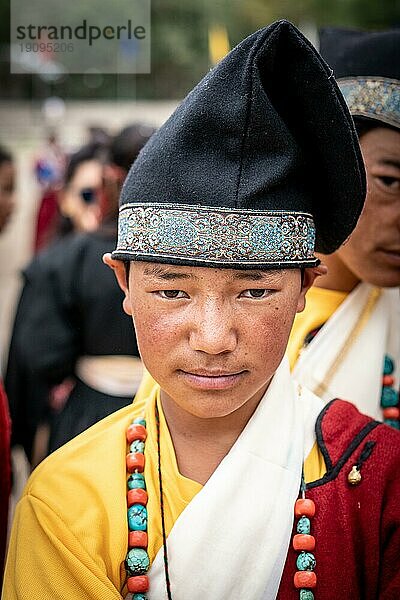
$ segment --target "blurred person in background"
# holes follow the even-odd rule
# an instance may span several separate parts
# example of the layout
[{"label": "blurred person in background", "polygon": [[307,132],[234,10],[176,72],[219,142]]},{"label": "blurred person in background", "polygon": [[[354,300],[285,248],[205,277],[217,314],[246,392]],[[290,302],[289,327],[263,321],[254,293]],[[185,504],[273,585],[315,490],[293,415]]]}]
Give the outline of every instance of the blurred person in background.
[{"label": "blurred person in background", "polygon": [[352,401],[367,414],[399,429],[400,323],[400,95],[400,30],[369,32],[331,28],[320,31],[320,52],[332,68],[356,125],[367,173],[368,192],[365,206],[356,228],[346,243],[331,255],[320,255],[322,262],[328,266],[328,274],[320,278],[309,292],[305,311],[296,317],[289,344],[289,353],[295,379],[328,401],[333,397],[343,397]]},{"label": "blurred person in background", "polygon": [[101,218],[101,189],[103,177],[103,168],[108,156],[108,146],[97,141],[84,145],[70,156],[65,167],[62,185],[56,189],[56,209],[51,222],[46,229],[46,235],[42,237],[41,249],[42,249],[60,237],[64,236],[73,231],[94,231],[99,225]]},{"label": "blurred person in background", "polygon": [[35,175],[41,189],[41,196],[37,219],[35,241],[35,251],[38,251],[49,243],[49,238],[54,229],[54,225],[57,220],[57,192],[62,183],[66,161],[65,153],[58,141],[57,136],[54,132],[50,132],[47,137],[44,147],[40,150],[34,166]]},{"label": "blurred person in background", "polygon": [[8,222],[13,211],[14,205],[15,171],[14,161],[11,154],[7,150],[0,146],[0,234]]},{"label": "blurred person in background", "polygon": [[110,145],[110,161],[104,166],[103,173],[103,180],[104,192],[101,197],[100,206],[103,224],[110,222],[115,230],[118,215],[118,202],[121,189],[130,168],[136,159],[143,145],[143,141],[149,138],[154,132],[153,128],[144,124],[134,124],[124,127],[119,134],[115,136]]},{"label": "blurred person in background", "polygon": [[[99,192],[102,182],[102,171],[104,164],[104,146],[97,143],[84,146],[71,155],[65,171],[63,187],[57,190],[57,210],[51,226],[46,232],[46,243],[50,247],[39,252],[23,272],[24,284],[15,316],[9,352],[5,381],[5,385],[9,399],[13,425],[12,430],[12,445],[22,444],[29,461],[36,463],[47,452],[48,424],[50,406],[48,402],[50,394],[53,402],[60,405],[71,390],[72,383],[68,380],[57,386],[49,386],[48,382],[38,377],[25,354],[26,344],[24,329],[33,306],[37,299],[37,291],[36,284],[44,278],[44,286],[46,265],[53,250],[62,239],[72,233],[82,222],[81,216],[86,206],[83,196],[90,195],[91,203],[97,203],[96,215],[100,214]],[[35,436],[37,448],[33,448]],[[61,206],[67,212],[64,216]],[[40,291],[45,295],[45,289]]]},{"label": "blurred person in background", "polygon": [[[25,272],[25,284],[15,322],[6,379],[13,423],[13,443],[21,443],[33,464],[37,464],[48,451],[52,451],[103,417],[132,401],[141,375],[141,366],[134,334],[127,325],[130,319],[120,311],[121,293],[109,269],[101,261],[102,255],[114,245],[117,233],[118,195],[127,172],[126,163],[135,158],[153,130],[135,127],[130,130],[128,148],[125,147],[126,132],[116,136],[111,147],[110,169],[104,165],[104,179],[101,190],[96,186],[90,191],[97,196],[96,204],[103,206],[104,218],[99,228],[91,232],[76,232],[62,238],[37,256]],[[79,168],[89,161],[80,162],[86,153],[80,151],[72,159],[66,170],[74,173],[69,184],[76,188],[76,197],[89,192],[87,185],[78,189]],[[34,438],[40,422],[50,420],[50,438],[49,442],[39,436],[33,449]],[[120,155],[120,141],[124,149],[122,153],[123,161]]]},{"label": "blurred person in background", "polygon": [[[11,431],[8,402],[4,389],[2,379],[0,374],[0,491],[0,584],[1,586],[6,545],[7,533],[8,510],[11,481],[10,452],[10,437]],[[6,149],[0,146],[0,235],[4,230],[13,212],[14,204],[15,171],[14,162],[12,156]]]},{"label": "blurred person in background", "polygon": [[103,169],[108,157],[108,146],[98,142],[93,142],[84,146],[71,156],[66,168],[63,187],[58,191],[57,200],[59,212],[59,217],[55,234],[64,235],[72,231],[83,232],[95,231],[98,227],[101,219],[100,199],[102,193]]},{"label": "blurred person in background", "polygon": [[104,146],[108,146],[111,141],[112,137],[106,129],[100,125],[93,124],[87,128],[88,142],[89,144],[93,143],[100,144]]}]

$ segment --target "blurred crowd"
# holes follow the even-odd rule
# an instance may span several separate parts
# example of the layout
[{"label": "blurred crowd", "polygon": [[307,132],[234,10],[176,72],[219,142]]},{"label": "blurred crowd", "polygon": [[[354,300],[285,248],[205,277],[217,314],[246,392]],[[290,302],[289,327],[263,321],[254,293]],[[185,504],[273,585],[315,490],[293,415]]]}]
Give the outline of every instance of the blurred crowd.
[{"label": "blurred crowd", "polygon": [[[146,125],[134,122],[112,136],[101,128],[90,128],[88,141],[72,153],[65,152],[54,131],[47,136],[45,144],[37,151],[32,168],[40,191],[40,197],[33,239],[32,258],[23,270],[21,293],[17,302],[9,347],[5,349],[8,356],[7,365],[0,381],[0,420],[2,455],[7,456],[10,447],[22,446],[30,467],[35,466],[49,453],[103,417],[131,402],[140,381],[142,369],[135,337],[126,314],[121,310],[122,294],[111,271],[102,262],[102,255],[114,248],[117,234],[118,197],[129,168],[154,130]],[[15,191],[17,174],[14,156],[4,147],[0,147],[0,234],[6,229],[18,199]],[[1,464],[7,471],[0,474],[4,491],[1,497],[6,502],[11,484],[10,463],[6,460]],[[0,553],[4,551],[6,540],[6,527],[1,523]],[[7,513],[5,506],[0,508],[2,515]],[[11,434],[10,417],[13,425]]]},{"label": "blurred crowd", "polygon": [[[117,234],[118,196],[129,168],[154,129],[142,124],[131,124],[113,136],[99,128],[91,128],[89,141],[68,156],[52,132],[35,160],[34,171],[42,192],[34,236],[34,256],[23,272],[23,286],[17,309],[8,356],[8,364],[4,377],[13,425],[12,444],[22,445],[30,462],[35,465],[47,454],[96,421],[130,401],[141,375],[137,347],[125,322],[127,317],[121,311],[122,297],[111,272],[101,262],[102,255],[114,247]],[[5,149],[0,151],[1,203],[1,224],[5,226],[12,212],[15,171],[12,156]],[[109,382],[97,382],[98,366],[92,358],[97,357],[113,357],[107,370]],[[101,326],[103,322],[111,323],[106,335]],[[117,361],[115,357],[125,357],[125,361]],[[87,378],[91,388],[83,383]],[[134,358],[135,368],[131,369]]]}]

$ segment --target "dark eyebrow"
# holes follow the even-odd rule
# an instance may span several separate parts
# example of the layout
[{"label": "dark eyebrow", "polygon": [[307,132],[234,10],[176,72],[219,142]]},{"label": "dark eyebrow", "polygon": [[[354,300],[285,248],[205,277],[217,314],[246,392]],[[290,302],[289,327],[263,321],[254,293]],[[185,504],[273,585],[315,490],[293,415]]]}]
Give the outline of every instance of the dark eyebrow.
[{"label": "dark eyebrow", "polygon": [[257,281],[264,280],[273,280],[281,278],[282,270],[264,271],[242,270],[244,271],[238,271],[234,273],[233,277],[234,279],[243,280]]},{"label": "dark eyebrow", "polygon": [[400,169],[400,161],[395,159],[383,159],[379,161],[381,165],[387,166],[391,166],[395,168]]},{"label": "dark eyebrow", "polygon": [[169,268],[164,267],[156,265],[152,267],[146,267],[144,270],[144,275],[157,278],[163,280],[172,280],[193,279],[197,279],[197,277],[191,274],[183,272],[173,271]]},{"label": "dark eyebrow", "polygon": [[[144,275],[166,281],[177,280],[198,280],[197,276],[191,273],[187,273],[180,271],[175,271],[170,267],[166,267],[159,265],[154,265],[150,267],[148,265],[144,270]],[[261,271],[253,270],[242,270],[238,271],[234,271],[231,278],[235,280],[260,281],[262,280],[273,281],[281,278],[282,270]]]}]

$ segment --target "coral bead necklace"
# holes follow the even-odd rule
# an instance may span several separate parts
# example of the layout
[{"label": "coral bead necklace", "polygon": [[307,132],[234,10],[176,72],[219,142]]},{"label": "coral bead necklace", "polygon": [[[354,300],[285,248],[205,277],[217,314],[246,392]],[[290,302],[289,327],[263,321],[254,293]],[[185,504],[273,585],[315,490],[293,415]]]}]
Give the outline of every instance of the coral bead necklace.
[{"label": "coral bead necklace", "polygon": [[[144,474],[145,460],[144,450],[147,435],[145,418],[135,418],[126,431],[126,437],[129,449],[126,459],[126,467],[129,474],[127,483],[128,550],[125,561],[128,591],[132,594],[132,600],[148,600],[149,580],[147,573],[150,567],[150,559],[147,551],[148,541],[147,529],[148,517],[146,508],[148,499]],[[299,600],[315,600],[313,591],[317,582],[315,571],[316,561],[313,552],[315,548],[315,539],[311,534],[311,520],[315,514],[315,505],[313,501],[305,497],[306,488],[304,475],[302,472],[300,498],[296,501],[294,511],[297,521],[295,534],[292,541],[294,549],[299,552],[296,563],[298,569],[294,576],[294,587],[299,590]],[[161,461],[160,440],[160,423],[157,405],[156,407],[157,445],[161,525],[162,531],[166,593],[168,600],[172,600],[171,586],[169,574],[168,555],[164,510],[164,500]]]}]

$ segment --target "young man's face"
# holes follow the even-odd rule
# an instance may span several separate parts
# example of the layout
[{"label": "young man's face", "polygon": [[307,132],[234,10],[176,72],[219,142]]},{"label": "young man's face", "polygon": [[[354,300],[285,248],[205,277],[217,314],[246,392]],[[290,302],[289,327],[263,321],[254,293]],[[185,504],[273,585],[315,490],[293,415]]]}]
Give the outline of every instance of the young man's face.
[{"label": "young man's face", "polygon": [[378,286],[391,287],[400,285],[400,132],[385,128],[376,128],[361,136],[360,143],[367,171],[368,192],[364,209],[356,228],[347,242],[337,252],[338,257],[351,272],[359,279]]},{"label": "young man's face", "polygon": [[112,261],[119,282],[125,293],[124,308],[133,318],[142,359],[149,372],[168,396],[182,409],[195,416],[205,418],[222,417],[232,413],[250,400],[260,399],[284,354],[295,313],[304,308],[304,295],[315,276],[316,270],[306,269],[302,286],[300,270],[262,271],[220,269],[165,265],[141,262],[131,262],[128,288],[125,283],[124,265],[118,261]]}]

